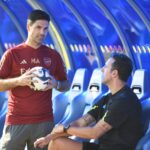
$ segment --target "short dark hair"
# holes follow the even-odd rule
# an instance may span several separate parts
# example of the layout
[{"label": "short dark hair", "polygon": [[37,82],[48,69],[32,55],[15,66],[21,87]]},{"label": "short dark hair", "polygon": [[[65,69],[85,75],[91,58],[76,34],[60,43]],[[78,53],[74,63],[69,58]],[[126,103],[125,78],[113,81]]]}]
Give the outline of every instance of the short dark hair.
[{"label": "short dark hair", "polygon": [[33,23],[38,20],[47,20],[49,23],[50,19],[50,16],[44,11],[40,10],[36,9],[38,10],[33,10],[28,17],[28,21],[29,20]]},{"label": "short dark hair", "polygon": [[112,58],[115,60],[113,64],[112,65],[112,70],[117,70],[119,75],[119,77],[121,80],[126,82],[131,74],[132,72],[133,67],[132,62],[130,58],[124,54],[120,53],[112,53],[111,55],[111,59]]}]

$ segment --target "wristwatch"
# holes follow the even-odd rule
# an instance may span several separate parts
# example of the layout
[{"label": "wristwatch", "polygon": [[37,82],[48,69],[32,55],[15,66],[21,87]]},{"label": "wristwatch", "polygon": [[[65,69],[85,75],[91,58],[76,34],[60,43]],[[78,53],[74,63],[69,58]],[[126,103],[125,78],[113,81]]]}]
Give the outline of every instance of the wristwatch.
[{"label": "wristwatch", "polygon": [[67,133],[67,131],[70,127],[70,124],[66,125],[64,125],[64,132]]}]

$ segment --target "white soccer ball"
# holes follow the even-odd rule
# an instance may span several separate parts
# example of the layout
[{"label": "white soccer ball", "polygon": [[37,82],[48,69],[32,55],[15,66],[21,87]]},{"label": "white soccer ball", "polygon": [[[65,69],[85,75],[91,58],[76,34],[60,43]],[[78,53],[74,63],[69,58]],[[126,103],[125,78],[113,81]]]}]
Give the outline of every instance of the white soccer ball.
[{"label": "white soccer ball", "polygon": [[37,67],[31,68],[36,70],[32,73],[38,76],[37,77],[33,77],[32,80],[32,85],[34,88],[34,90],[36,90],[40,91],[46,88],[49,82],[49,79],[51,79],[51,77],[48,70],[45,68],[39,66]]}]

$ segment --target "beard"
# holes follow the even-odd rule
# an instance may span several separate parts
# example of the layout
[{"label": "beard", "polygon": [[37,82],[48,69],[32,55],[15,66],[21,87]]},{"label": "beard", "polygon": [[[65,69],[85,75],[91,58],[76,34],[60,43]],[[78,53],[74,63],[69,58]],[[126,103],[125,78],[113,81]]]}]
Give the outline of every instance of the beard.
[{"label": "beard", "polygon": [[35,38],[35,42],[38,44],[42,44],[44,40],[45,36],[38,36]]},{"label": "beard", "polygon": [[43,41],[45,37],[44,35],[40,35],[38,37],[37,35],[37,39],[40,41]]}]

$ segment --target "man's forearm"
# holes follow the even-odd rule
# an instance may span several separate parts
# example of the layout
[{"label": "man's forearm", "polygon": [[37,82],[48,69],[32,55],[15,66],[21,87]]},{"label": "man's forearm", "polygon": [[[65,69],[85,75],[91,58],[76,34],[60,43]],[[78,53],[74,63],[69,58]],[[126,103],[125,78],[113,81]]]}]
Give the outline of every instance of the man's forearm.
[{"label": "man's forearm", "polygon": [[64,91],[68,91],[70,88],[70,84],[69,80],[64,80],[66,81],[58,81],[57,86],[57,88],[56,89],[62,92]]},{"label": "man's forearm", "polygon": [[55,133],[53,134],[49,134],[45,137],[48,142],[51,142],[49,141],[54,140],[59,137],[66,137],[70,136],[66,133]]},{"label": "man's forearm", "polygon": [[0,79],[0,92],[9,90],[10,89],[14,88],[18,86],[18,79],[16,78],[12,78],[10,79]]},{"label": "man's forearm", "polygon": [[70,127],[67,132],[68,134],[76,136],[81,138],[94,139],[95,139],[96,136],[95,136],[93,132],[92,127]]},{"label": "man's forearm", "polygon": [[95,119],[89,114],[85,114],[85,115],[77,120],[72,122],[70,125],[76,127],[82,127],[87,126],[95,122]]},{"label": "man's forearm", "polygon": [[99,120],[97,124],[91,127],[73,127],[71,126],[67,131],[68,134],[70,135],[74,135],[82,138],[95,139],[99,138],[100,137],[113,128],[112,127],[112,126],[103,120]]}]

